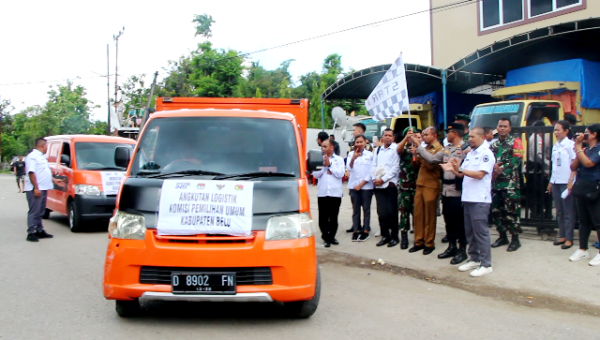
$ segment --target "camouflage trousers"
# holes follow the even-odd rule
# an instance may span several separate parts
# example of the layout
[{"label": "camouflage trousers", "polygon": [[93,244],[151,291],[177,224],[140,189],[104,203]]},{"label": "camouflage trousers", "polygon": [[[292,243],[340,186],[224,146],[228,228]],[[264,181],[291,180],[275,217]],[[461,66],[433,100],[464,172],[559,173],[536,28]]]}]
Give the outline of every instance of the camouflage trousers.
[{"label": "camouflage trousers", "polygon": [[498,232],[508,232],[512,235],[522,233],[522,230],[519,223],[521,212],[521,206],[520,201],[521,199],[520,190],[493,190],[492,195],[491,214],[492,222],[496,227]]},{"label": "camouflage trousers", "polygon": [[398,195],[398,210],[400,213],[399,219],[399,223],[398,227],[400,231],[409,231],[411,226],[410,219],[410,215],[413,215],[414,219],[414,197],[415,199],[416,188],[412,189],[406,189],[400,188]]}]

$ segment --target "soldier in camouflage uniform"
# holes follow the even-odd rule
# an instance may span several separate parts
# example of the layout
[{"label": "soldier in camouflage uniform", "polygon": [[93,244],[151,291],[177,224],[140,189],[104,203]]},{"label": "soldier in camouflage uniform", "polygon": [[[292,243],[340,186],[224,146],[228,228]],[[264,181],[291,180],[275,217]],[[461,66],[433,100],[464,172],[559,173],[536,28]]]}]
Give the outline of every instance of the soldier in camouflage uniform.
[{"label": "soldier in camouflage uniform", "polygon": [[[416,191],[416,183],[418,172],[414,167],[412,163],[413,156],[406,144],[410,142],[411,139],[408,134],[410,128],[406,128],[403,133],[404,138],[398,145],[397,151],[398,151],[400,159],[400,163],[398,201],[398,211],[400,212],[398,229],[401,231],[401,249],[408,249],[408,232],[411,226],[410,221],[410,215],[413,215],[414,207],[414,199]],[[420,133],[420,130],[414,129],[416,133]]]},{"label": "soldier in camouflage uniform", "polygon": [[[519,225],[520,211],[520,200],[521,166],[524,152],[522,142],[520,138],[515,138],[510,135],[511,127],[510,119],[500,119],[497,128],[499,136],[498,140],[491,144],[490,148],[496,158],[496,162],[492,178],[492,199],[491,212],[493,224],[495,224],[500,236],[492,245],[493,249],[505,245],[509,245],[507,251],[511,252],[517,250],[521,246],[519,241],[518,234],[523,232]],[[507,230],[512,235],[512,239],[509,244],[507,234]]]}]

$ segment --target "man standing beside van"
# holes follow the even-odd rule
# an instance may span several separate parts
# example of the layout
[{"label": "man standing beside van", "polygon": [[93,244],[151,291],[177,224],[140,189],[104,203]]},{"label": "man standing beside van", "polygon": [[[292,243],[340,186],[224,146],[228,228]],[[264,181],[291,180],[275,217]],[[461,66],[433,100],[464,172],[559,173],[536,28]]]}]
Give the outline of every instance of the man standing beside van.
[{"label": "man standing beside van", "polygon": [[26,197],[28,202],[29,207],[27,223],[28,225],[28,234],[26,240],[32,242],[38,242],[40,238],[51,238],[54,236],[49,234],[43,229],[42,220],[46,207],[47,190],[53,189],[55,184],[59,186],[64,186],[64,181],[52,177],[52,173],[45,155],[47,148],[47,144],[46,140],[42,138],[38,138],[35,142],[35,148],[27,156],[25,161],[27,174],[25,186]]},{"label": "man standing beside van", "polygon": [[[518,234],[522,233],[519,223],[520,213],[520,200],[521,166],[524,152],[522,142],[520,138],[515,138],[510,135],[511,129],[511,121],[505,117],[499,120],[497,127],[499,138],[496,142],[492,143],[490,148],[496,159],[492,179],[493,183],[491,212],[493,222],[496,226],[500,236],[491,246],[495,248],[505,245],[509,245],[507,251],[512,252],[520,248],[520,244]],[[509,244],[507,234],[507,230],[512,235],[512,239]]]},{"label": "man standing beside van", "polygon": [[342,195],[342,179],[345,173],[345,169],[344,160],[335,154],[333,144],[328,138],[321,143],[323,154],[323,169],[313,172],[314,178],[318,179],[318,193],[319,225],[324,243],[324,247],[330,247],[331,244],[338,245],[339,243],[335,238],[338,227],[338,218]]}]

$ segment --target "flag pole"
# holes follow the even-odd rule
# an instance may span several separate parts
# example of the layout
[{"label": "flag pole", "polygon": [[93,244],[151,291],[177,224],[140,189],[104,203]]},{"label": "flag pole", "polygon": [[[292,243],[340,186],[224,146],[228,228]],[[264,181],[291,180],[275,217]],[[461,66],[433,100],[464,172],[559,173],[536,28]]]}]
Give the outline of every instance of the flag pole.
[{"label": "flag pole", "polygon": [[[410,106],[410,102],[409,100],[408,107],[408,112],[409,130],[413,132],[414,132],[414,130],[412,124],[411,113]],[[410,98],[408,91],[408,82],[406,82],[407,99],[408,98]],[[416,161],[416,155],[413,154],[412,157],[412,159],[415,163]],[[401,52],[402,63],[405,68],[404,64],[405,66],[403,59],[403,52]],[[412,139],[411,140],[411,145],[414,146]],[[406,67],[404,71],[405,73],[406,71]]]}]

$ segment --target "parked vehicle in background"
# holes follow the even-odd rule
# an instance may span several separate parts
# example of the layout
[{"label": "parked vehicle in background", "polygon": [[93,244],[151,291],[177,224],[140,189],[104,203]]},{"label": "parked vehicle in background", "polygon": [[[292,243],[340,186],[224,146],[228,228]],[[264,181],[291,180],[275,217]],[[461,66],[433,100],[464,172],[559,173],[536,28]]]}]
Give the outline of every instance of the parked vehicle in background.
[{"label": "parked vehicle in background", "polygon": [[48,192],[45,219],[52,211],[68,216],[70,231],[75,232],[85,230],[88,222],[95,220],[107,220],[112,216],[121,179],[123,178],[126,168],[115,164],[114,157],[115,150],[118,146],[132,149],[136,142],[127,138],[92,135],[62,135],[58,136],[45,137],[48,143],[47,158],[54,177],[64,179],[65,187],[56,187]]},{"label": "parked vehicle in background", "polygon": [[[109,225],[109,241],[104,268],[103,287],[105,299],[116,300],[116,311],[122,318],[140,313],[140,304],[147,301],[282,302],[284,310],[295,317],[309,317],[317,310],[320,293],[320,280],[315,247],[315,228],[311,217],[306,170],[306,140],[308,100],[231,98],[156,98],[156,111],[144,126],[136,149],[118,148],[115,154],[118,166],[130,165],[117,201],[117,210]],[[315,165],[323,160],[320,153],[312,158],[319,160],[309,163]]]}]

